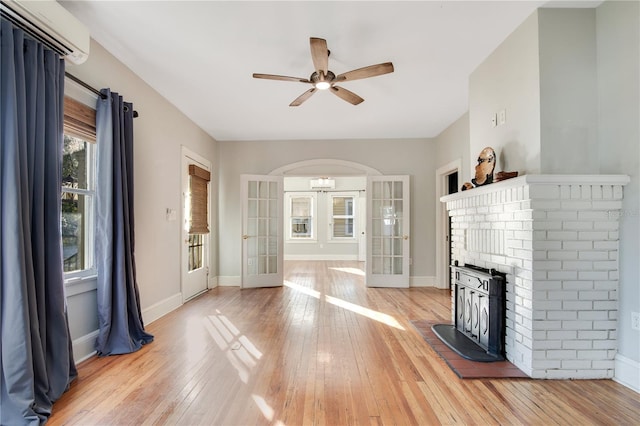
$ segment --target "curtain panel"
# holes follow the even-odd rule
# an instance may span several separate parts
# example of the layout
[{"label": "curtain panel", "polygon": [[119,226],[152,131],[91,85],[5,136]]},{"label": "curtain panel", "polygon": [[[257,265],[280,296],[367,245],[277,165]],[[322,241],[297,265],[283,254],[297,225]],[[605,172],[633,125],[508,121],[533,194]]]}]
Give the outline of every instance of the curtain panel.
[{"label": "curtain panel", "polygon": [[153,341],[153,336],[145,331],[141,313],[136,275],[135,257],[133,155],[133,109],[132,104],[124,102],[122,97],[108,89],[102,89],[103,98],[98,99],[96,108],[97,166],[96,252],[98,274],[97,291],[99,333],[96,343],[96,350],[100,356],[130,353]]},{"label": "curtain panel", "polygon": [[56,53],[43,47],[41,43],[26,38],[23,31],[2,19],[0,31],[1,46],[0,129],[0,238],[1,242],[0,321],[1,342],[0,357],[0,425],[44,424],[50,415],[53,402],[59,398],[76,376],[66,312],[62,264],[61,193],[63,126],[64,63]]}]

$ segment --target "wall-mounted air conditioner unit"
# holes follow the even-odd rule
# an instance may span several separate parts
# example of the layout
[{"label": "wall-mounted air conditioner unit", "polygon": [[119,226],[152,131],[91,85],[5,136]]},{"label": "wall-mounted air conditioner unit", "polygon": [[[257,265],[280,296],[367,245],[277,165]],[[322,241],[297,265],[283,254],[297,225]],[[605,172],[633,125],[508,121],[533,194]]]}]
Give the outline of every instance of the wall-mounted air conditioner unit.
[{"label": "wall-mounted air conditioner unit", "polygon": [[63,7],[54,0],[40,1],[16,0],[1,0],[1,17],[12,22],[32,37],[42,42],[66,59],[75,64],[81,64],[88,58],[90,43],[90,34],[88,28]]}]

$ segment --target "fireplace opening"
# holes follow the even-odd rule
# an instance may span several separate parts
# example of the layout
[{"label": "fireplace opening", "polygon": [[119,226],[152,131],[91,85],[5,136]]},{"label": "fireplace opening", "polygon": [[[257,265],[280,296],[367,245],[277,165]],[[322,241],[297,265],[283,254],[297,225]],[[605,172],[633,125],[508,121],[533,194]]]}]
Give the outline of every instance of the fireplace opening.
[{"label": "fireplace opening", "polygon": [[468,264],[463,266],[452,266],[452,274],[455,278],[454,285],[454,324],[437,324],[432,327],[435,334],[448,346],[462,357],[475,361],[488,362],[505,360],[506,306],[506,275],[495,270],[483,268]]}]

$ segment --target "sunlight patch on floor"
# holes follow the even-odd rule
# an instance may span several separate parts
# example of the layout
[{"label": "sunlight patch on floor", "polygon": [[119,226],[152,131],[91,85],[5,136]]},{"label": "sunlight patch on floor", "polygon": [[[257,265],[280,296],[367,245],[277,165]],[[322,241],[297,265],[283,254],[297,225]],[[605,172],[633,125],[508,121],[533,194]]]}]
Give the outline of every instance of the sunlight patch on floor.
[{"label": "sunlight patch on floor", "polygon": [[387,314],[372,310],[368,308],[348,302],[344,300],[330,296],[325,295],[325,300],[334,305],[351,311],[387,325],[402,330],[406,329],[393,317]]},{"label": "sunlight patch on floor", "polygon": [[263,356],[262,352],[244,335],[242,335],[232,322],[218,310],[216,310],[216,315],[210,315],[202,319],[203,326],[218,346],[225,354],[230,363],[236,370],[242,382],[246,384],[249,379],[251,370],[257,365],[257,361]]},{"label": "sunlight patch on floor", "polygon": [[365,276],[365,272],[362,270],[358,268],[348,267],[329,267],[328,269],[349,273],[360,276]]},{"label": "sunlight patch on floor", "polygon": [[283,283],[283,285],[290,288],[308,295],[317,299],[319,299],[321,295],[319,291],[311,289],[312,288],[305,287],[295,283],[285,280]]},{"label": "sunlight patch on floor", "polygon": [[[359,305],[354,304],[338,298],[327,295],[324,295],[324,299],[329,303],[348,310],[379,322],[404,331],[406,329],[393,317],[387,314],[381,313]],[[286,280],[283,283],[285,286],[308,295],[319,300],[322,294],[318,291]],[[357,271],[355,268],[339,268],[342,269],[353,269]]]}]

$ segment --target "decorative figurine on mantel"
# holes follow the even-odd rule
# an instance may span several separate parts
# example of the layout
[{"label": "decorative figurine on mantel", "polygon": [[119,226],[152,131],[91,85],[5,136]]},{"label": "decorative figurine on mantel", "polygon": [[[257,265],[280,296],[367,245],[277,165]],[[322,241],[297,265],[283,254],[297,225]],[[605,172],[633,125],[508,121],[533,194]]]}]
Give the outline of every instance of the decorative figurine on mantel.
[{"label": "decorative figurine on mantel", "polygon": [[475,176],[471,182],[465,182],[461,188],[462,191],[489,184],[493,182],[493,177],[496,161],[495,151],[490,147],[486,147],[481,152],[478,158],[478,163],[475,167]]}]

